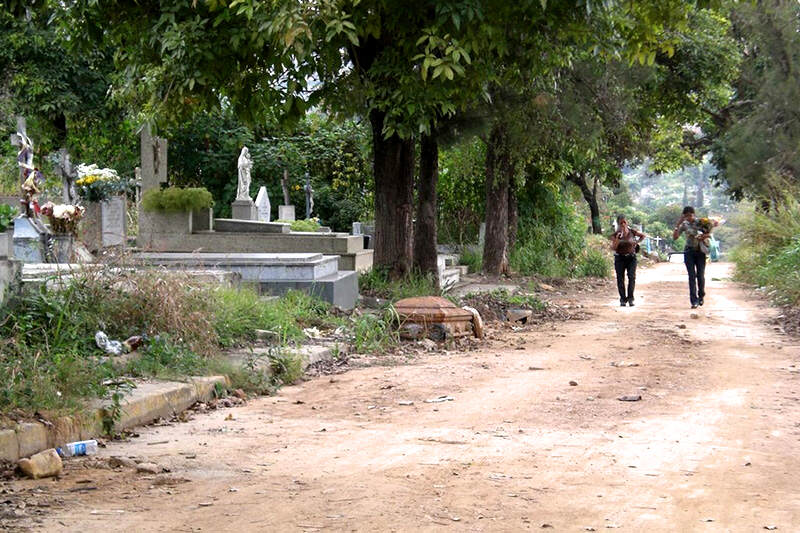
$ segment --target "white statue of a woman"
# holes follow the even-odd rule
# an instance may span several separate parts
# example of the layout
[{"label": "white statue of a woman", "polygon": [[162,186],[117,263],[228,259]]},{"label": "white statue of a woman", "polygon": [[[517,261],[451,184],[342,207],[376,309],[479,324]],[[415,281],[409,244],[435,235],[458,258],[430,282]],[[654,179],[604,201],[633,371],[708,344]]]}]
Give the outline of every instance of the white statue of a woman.
[{"label": "white statue of a woman", "polygon": [[242,150],[238,159],[238,173],[237,200],[252,200],[249,193],[251,181],[251,171],[253,164],[247,147],[245,145]]}]

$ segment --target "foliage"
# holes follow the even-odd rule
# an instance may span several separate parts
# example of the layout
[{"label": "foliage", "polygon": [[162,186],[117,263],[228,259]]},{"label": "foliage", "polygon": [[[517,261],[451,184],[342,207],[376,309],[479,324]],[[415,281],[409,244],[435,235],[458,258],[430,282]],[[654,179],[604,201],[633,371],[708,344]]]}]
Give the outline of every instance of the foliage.
[{"label": "foliage", "polygon": [[396,280],[392,279],[386,269],[378,267],[359,275],[359,293],[365,296],[371,296],[386,299],[393,302],[406,298],[421,296],[440,296],[441,292],[435,279],[430,275],[413,274],[404,279]]},{"label": "foliage", "polygon": [[290,224],[291,231],[298,232],[316,232],[321,226],[318,219],[314,218],[309,219],[302,219],[290,221],[291,220],[277,220],[276,222],[282,223],[286,223]]},{"label": "foliage", "polygon": [[351,324],[350,328],[353,348],[356,353],[378,352],[385,351],[388,347],[399,344],[398,324],[397,315],[393,308],[389,307],[376,314],[369,313],[356,317],[351,318]]},{"label": "foliage", "polygon": [[783,197],[780,208],[766,213],[753,210],[750,216],[742,221],[742,241],[732,254],[736,267],[736,274],[739,279],[766,288],[771,298],[777,303],[796,306],[800,306],[800,201],[794,189],[790,188]]},{"label": "foliage", "polygon": [[438,195],[439,241],[445,243],[476,243],[480,226],[484,219],[484,189],[486,149],[485,144],[478,137],[455,145],[441,152],[440,159],[440,172],[437,190]]},{"label": "foliage", "polygon": [[0,233],[3,233],[13,225],[14,219],[18,213],[18,208],[4,204],[0,204]]},{"label": "foliage", "polygon": [[145,192],[142,198],[142,207],[145,211],[149,211],[170,213],[192,211],[212,207],[214,203],[213,198],[207,189],[202,187],[188,188],[169,187],[162,189],[151,189]]},{"label": "foliage", "polygon": [[775,188],[775,184],[786,183],[796,186],[799,182],[800,154],[797,149],[800,138],[800,125],[796,103],[800,98],[800,86],[797,82],[797,70],[800,66],[800,34],[797,22],[800,11],[800,3],[780,0],[769,0],[762,2],[739,2],[734,4],[731,15],[734,36],[740,49],[741,64],[731,97],[724,105],[710,109],[706,138],[708,146],[713,150],[714,162],[719,170],[718,178],[728,184],[730,193],[736,197],[765,198],[778,201],[784,191]]},{"label": "foliage", "polygon": [[460,264],[468,266],[468,271],[471,273],[480,272],[482,269],[482,251],[474,248],[468,247],[460,255]]},{"label": "foliage", "polygon": [[580,254],[576,271],[577,275],[583,277],[609,277],[611,272],[611,253],[609,249],[609,243],[607,237],[600,235],[591,235],[587,240],[587,245],[583,252]]},{"label": "foliage", "polygon": [[574,274],[576,265],[585,245],[585,223],[576,206],[558,189],[548,185],[529,183],[520,201],[520,211],[534,215],[520,220],[516,247],[511,253],[510,262],[512,269],[524,275],[537,274],[552,277],[567,277]]}]

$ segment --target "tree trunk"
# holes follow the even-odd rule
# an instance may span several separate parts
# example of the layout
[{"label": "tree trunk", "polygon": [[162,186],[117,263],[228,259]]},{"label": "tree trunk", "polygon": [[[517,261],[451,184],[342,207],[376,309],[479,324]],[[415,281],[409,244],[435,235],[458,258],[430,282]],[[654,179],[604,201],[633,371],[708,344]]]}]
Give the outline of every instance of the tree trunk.
[{"label": "tree trunk", "polygon": [[508,273],[508,251],[507,247],[508,233],[508,208],[509,180],[511,173],[511,164],[507,144],[505,125],[498,122],[493,128],[487,145],[486,166],[486,203],[485,207],[486,219],[486,227],[483,260],[483,269],[485,274],[492,276],[498,276],[503,273]]},{"label": "tree trunk", "polygon": [[584,174],[573,173],[568,176],[569,181],[578,186],[582,194],[590,209],[592,232],[594,234],[602,234],[601,220],[597,195],[598,183],[596,179],[593,180],[593,186],[590,190]]},{"label": "tree trunk", "polygon": [[392,278],[396,279],[408,275],[412,264],[412,219],[413,197],[414,153],[413,139],[404,140],[395,134],[385,139],[383,132],[385,113],[373,109],[370,113],[370,120],[372,127],[373,155],[373,165],[375,185],[375,265],[386,268]]},{"label": "tree trunk", "polygon": [[700,168],[696,168],[695,171],[696,195],[696,200],[695,207],[698,209],[702,209],[704,202],[704,187],[705,185],[702,172]]},{"label": "tree trunk", "polygon": [[415,268],[422,274],[433,274],[438,281],[437,250],[437,195],[438,173],[438,141],[434,132],[430,135],[422,135],[420,142],[420,162],[419,179],[417,185],[418,206],[414,234],[414,245],[413,256]]},{"label": "tree trunk", "polygon": [[518,228],[518,204],[516,186],[515,181],[512,175],[509,180],[508,193],[508,222],[507,253],[509,257],[513,251],[516,243]]}]

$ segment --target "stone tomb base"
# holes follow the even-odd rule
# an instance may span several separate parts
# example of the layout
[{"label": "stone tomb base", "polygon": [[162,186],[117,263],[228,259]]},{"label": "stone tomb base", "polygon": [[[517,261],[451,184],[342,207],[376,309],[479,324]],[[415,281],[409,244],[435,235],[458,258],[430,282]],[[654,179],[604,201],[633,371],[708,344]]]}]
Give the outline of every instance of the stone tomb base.
[{"label": "stone tomb base", "polygon": [[243,281],[257,284],[262,292],[279,295],[291,290],[301,290],[317,296],[326,301],[343,309],[350,309],[354,307],[358,296],[358,274],[354,271],[338,271],[338,256],[313,253],[284,254],[280,253],[192,253],[170,252],[146,252],[135,254],[137,258],[145,263],[165,266],[173,268],[207,268],[223,270],[238,273]]}]

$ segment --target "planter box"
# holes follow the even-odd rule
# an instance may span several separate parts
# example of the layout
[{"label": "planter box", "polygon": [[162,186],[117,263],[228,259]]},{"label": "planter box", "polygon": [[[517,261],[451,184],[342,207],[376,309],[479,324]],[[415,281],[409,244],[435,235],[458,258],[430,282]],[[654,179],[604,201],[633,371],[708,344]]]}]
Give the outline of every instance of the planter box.
[{"label": "planter box", "polygon": [[11,259],[14,257],[13,248],[13,228],[9,228],[4,232],[0,234],[0,259]]},{"label": "planter box", "polygon": [[90,202],[85,205],[86,210],[80,225],[79,237],[91,251],[97,251],[103,248],[114,246],[122,246],[126,243],[127,235],[127,199],[123,194],[102,202]]}]

